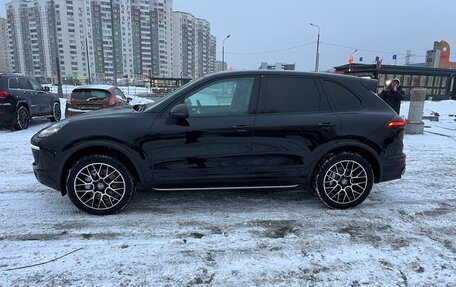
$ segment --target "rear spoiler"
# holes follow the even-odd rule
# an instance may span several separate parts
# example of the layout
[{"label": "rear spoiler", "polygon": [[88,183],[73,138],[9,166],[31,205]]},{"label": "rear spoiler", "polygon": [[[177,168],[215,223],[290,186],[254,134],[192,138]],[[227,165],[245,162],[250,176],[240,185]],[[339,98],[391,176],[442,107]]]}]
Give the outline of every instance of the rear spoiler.
[{"label": "rear spoiler", "polygon": [[376,79],[365,78],[361,78],[362,85],[372,92],[376,93],[378,82],[378,80]]}]

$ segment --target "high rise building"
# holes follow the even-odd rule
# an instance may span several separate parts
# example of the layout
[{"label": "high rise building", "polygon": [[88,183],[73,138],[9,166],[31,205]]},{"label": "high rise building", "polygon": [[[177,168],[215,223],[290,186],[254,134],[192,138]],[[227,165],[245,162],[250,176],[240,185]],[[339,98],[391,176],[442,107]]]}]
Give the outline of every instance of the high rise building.
[{"label": "high rise building", "polygon": [[8,24],[7,19],[4,19],[0,18],[0,73],[7,73],[11,72],[11,55],[8,42],[9,42],[8,37]]},{"label": "high rise building", "polygon": [[216,38],[210,34],[210,24],[207,20],[196,18],[192,14],[184,12],[173,12],[173,72],[173,77],[192,78],[197,78],[214,71],[215,68]]},{"label": "high rise building", "polygon": [[189,13],[181,13],[186,17],[180,17],[180,12],[173,13],[173,0],[14,0],[7,4],[9,50],[13,56],[9,63],[13,71],[37,77],[56,79],[57,61],[63,77],[86,79],[90,76],[93,81],[104,81],[114,77],[114,66],[118,78],[124,77],[140,79],[149,74],[155,77],[187,77],[194,78],[214,71],[215,52],[215,38],[210,33],[210,23],[205,20],[196,18]]}]

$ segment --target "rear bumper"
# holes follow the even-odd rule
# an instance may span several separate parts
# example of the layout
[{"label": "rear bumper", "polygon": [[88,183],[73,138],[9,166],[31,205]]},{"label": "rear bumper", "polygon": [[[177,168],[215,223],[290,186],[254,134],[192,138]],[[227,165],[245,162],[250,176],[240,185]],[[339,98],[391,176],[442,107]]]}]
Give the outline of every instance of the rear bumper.
[{"label": "rear bumper", "polygon": [[14,114],[15,110],[14,106],[10,103],[0,103],[0,123],[8,123],[12,121]]},{"label": "rear bumper", "polygon": [[67,107],[65,111],[65,117],[67,118],[73,116],[89,113],[88,112],[96,111],[94,110],[82,110],[78,109],[70,108]]},{"label": "rear bumper", "polygon": [[387,159],[383,162],[383,169],[381,182],[392,181],[390,180],[400,179],[405,172],[406,168],[406,156],[407,155],[403,154],[402,155],[391,157]]}]

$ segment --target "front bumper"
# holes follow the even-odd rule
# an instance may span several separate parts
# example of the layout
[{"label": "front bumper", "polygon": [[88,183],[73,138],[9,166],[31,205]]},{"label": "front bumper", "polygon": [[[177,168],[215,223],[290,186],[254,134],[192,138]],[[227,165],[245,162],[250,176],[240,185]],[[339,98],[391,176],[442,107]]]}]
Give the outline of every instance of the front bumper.
[{"label": "front bumper", "polygon": [[384,161],[382,166],[383,166],[382,178],[381,182],[392,181],[390,180],[400,179],[405,172],[406,168],[406,154],[402,154],[397,156],[391,157],[385,160]]},{"label": "front bumper", "polygon": [[58,185],[57,170],[55,163],[55,159],[54,155],[50,152],[42,149],[36,145],[32,144],[32,151],[34,159],[33,166],[34,173],[37,180],[44,185],[57,190],[61,191],[61,187]]}]

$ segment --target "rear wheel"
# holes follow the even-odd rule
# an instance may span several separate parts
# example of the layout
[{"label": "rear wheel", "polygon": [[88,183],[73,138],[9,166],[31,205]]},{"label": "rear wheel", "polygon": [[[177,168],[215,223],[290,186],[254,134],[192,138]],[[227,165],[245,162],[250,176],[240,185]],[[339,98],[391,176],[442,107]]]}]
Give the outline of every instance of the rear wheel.
[{"label": "rear wheel", "polygon": [[100,215],[106,215],[118,213],[127,206],[133,196],[135,189],[134,181],[129,171],[124,164],[114,158],[100,155],[93,155],[83,158],[74,164],[70,169],[66,184],[67,191],[70,198],[74,205],[80,209],[91,214]]},{"label": "rear wheel", "polygon": [[330,154],[323,159],[317,168],[314,176],[313,185],[315,191],[323,202],[331,208],[344,209],[356,206],[363,202],[367,197],[372,189],[374,178],[372,167],[366,159],[355,153],[344,152],[336,154]]},{"label": "rear wheel", "polygon": [[53,105],[52,114],[50,118],[51,122],[55,122],[60,120],[61,118],[61,109],[60,104],[59,102],[55,102]]},{"label": "rear wheel", "polygon": [[13,117],[12,128],[15,130],[21,130],[26,129],[29,127],[30,121],[30,114],[28,110],[25,106],[19,106],[16,111],[14,118]]}]

